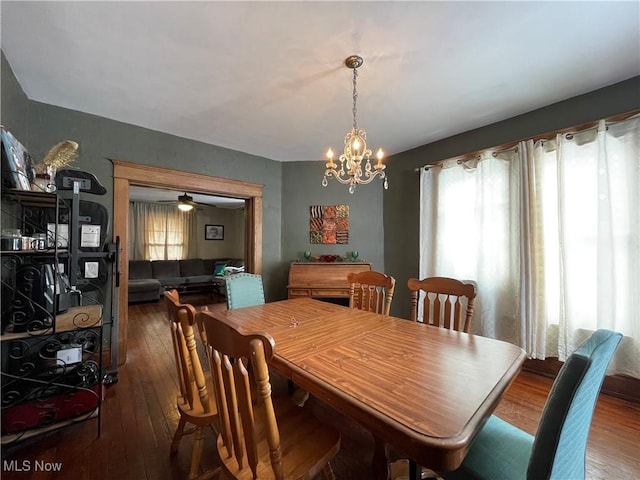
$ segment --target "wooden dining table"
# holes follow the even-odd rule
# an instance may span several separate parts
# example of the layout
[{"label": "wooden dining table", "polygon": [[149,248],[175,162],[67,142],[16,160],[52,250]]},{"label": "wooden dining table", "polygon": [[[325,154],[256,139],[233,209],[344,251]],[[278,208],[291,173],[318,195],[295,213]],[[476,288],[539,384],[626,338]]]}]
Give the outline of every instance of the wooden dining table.
[{"label": "wooden dining table", "polygon": [[232,310],[214,310],[205,314],[231,321],[242,333],[267,332],[275,339],[276,348],[270,366],[321,401],[355,420],[371,432],[376,441],[373,464],[375,478],[388,478],[388,466],[384,446],[388,445],[422,465],[438,471],[452,471],[460,465],[474,437],[494,410],[504,392],[515,378],[525,359],[525,352],[515,345],[481,336],[452,331],[399,318],[363,311],[309,298],[298,298]]}]

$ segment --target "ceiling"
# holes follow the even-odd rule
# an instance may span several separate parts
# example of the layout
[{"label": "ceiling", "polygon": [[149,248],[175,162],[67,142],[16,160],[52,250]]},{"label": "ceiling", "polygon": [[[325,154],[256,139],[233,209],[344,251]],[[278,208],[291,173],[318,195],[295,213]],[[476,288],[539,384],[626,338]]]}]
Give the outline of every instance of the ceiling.
[{"label": "ceiling", "polygon": [[1,2],[1,46],[20,84],[30,99],[281,161],[321,160],[328,146],[338,149],[352,123],[352,72],[344,66],[344,59],[351,54],[361,54],[365,63],[358,71],[358,126],[367,130],[370,148],[394,154],[545,106],[640,74],[640,2],[475,2],[312,2],[308,1],[286,2],[135,2]]},{"label": "ceiling", "polygon": [[147,202],[154,203],[178,203],[178,196],[182,195],[186,193],[191,196],[194,202],[200,205],[214,206],[220,208],[236,209],[243,208],[246,202],[242,199],[202,194],[196,193],[157,188],[134,186],[129,186],[129,196],[131,201]]}]

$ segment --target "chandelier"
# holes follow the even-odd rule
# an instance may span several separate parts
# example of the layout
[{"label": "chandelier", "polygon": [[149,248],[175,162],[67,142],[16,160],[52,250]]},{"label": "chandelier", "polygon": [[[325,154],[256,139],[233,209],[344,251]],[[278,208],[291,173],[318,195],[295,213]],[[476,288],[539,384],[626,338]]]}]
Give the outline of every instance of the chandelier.
[{"label": "chandelier", "polygon": [[334,161],[334,152],[330,147],[326,154],[328,160],[325,165],[326,169],[321,183],[325,188],[328,184],[328,177],[334,176],[340,183],[349,185],[349,193],[354,193],[357,184],[367,184],[377,177],[383,180],[384,189],[388,189],[388,181],[384,171],[386,167],[382,162],[383,152],[380,148],[376,155],[377,159],[376,166],[372,166],[370,159],[372,152],[366,145],[366,131],[357,127],[357,91],[356,87],[357,77],[357,70],[363,63],[362,57],[353,54],[345,60],[345,64],[348,68],[353,69],[353,127],[346,135],[344,141],[344,152],[338,157],[339,167]]}]

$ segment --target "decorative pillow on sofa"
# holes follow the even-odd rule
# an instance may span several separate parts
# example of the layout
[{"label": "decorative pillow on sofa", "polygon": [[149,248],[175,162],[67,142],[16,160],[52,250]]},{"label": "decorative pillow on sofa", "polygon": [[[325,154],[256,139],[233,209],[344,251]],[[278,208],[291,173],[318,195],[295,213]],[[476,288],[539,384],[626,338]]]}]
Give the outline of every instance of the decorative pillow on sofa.
[{"label": "decorative pillow on sofa", "polygon": [[225,273],[226,263],[216,263],[214,267],[214,273],[213,271],[214,276],[224,276]]}]

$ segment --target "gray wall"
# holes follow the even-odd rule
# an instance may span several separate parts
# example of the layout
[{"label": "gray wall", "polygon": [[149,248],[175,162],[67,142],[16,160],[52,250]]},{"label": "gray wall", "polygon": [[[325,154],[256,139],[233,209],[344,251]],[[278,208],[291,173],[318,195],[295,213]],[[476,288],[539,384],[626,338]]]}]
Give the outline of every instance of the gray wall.
[{"label": "gray wall", "polygon": [[419,247],[419,173],[414,170],[429,163],[523,139],[555,130],[573,126],[640,108],[640,77],[635,77],[626,81],[561,102],[494,124],[436,142],[390,157],[387,162],[391,185],[384,197],[384,227],[385,237],[384,252],[386,272],[396,278],[397,284],[391,311],[393,315],[409,318],[410,297],[405,285],[409,277],[418,277]]},{"label": "gray wall", "polygon": [[74,140],[80,144],[80,155],[72,165],[95,174],[107,189],[107,194],[94,200],[105,205],[111,214],[113,207],[113,169],[109,158],[174,169],[178,164],[186,171],[251,182],[264,185],[263,208],[263,271],[265,278],[265,289],[268,300],[281,297],[285,288],[280,277],[271,274],[281,269],[281,163],[276,161],[170,135],[80,112],[27,100],[3,54],[2,59],[2,77],[1,108],[2,122],[25,146],[36,161],[43,158],[47,151],[55,144],[66,139]]},{"label": "gray wall", "polygon": [[[356,250],[360,253],[359,259],[370,261],[374,269],[384,271],[385,267],[384,256],[384,234],[382,218],[383,187],[381,181],[376,179],[371,184],[357,187],[355,194],[349,194],[347,186],[338,183],[335,179],[330,179],[327,188],[321,185],[324,172],[325,159],[314,162],[285,162],[282,167],[283,175],[283,207],[282,238],[283,260],[288,262],[302,259],[303,251],[310,251],[313,255],[330,254],[345,255],[349,252]],[[348,244],[335,245],[327,244],[311,244],[309,236],[310,205],[339,205],[345,204],[349,206],[350,231]]]},{"label": "gray wall", "polygon": [[14,75],[7,61],[3,52],[0,54],[0,71],[1,75],[0,90],[1,94],[0,109],[0,120],[22,144],[28,146],[28,119],[29,101]]},{"label": "gray wall", "polygon": [[[202,205],[197,207],[196,214],[197,229],[196,234],[197,251],[195,256],[201,258],[244,258],[244,243],[245,239],[244,230],[244,219],[245,213],[244,208],[238,208],[234,209],[209,206]],[[206,240],[204,234],[206,224],[221,225],[224,227],[224,236],[223,240]]]}]

